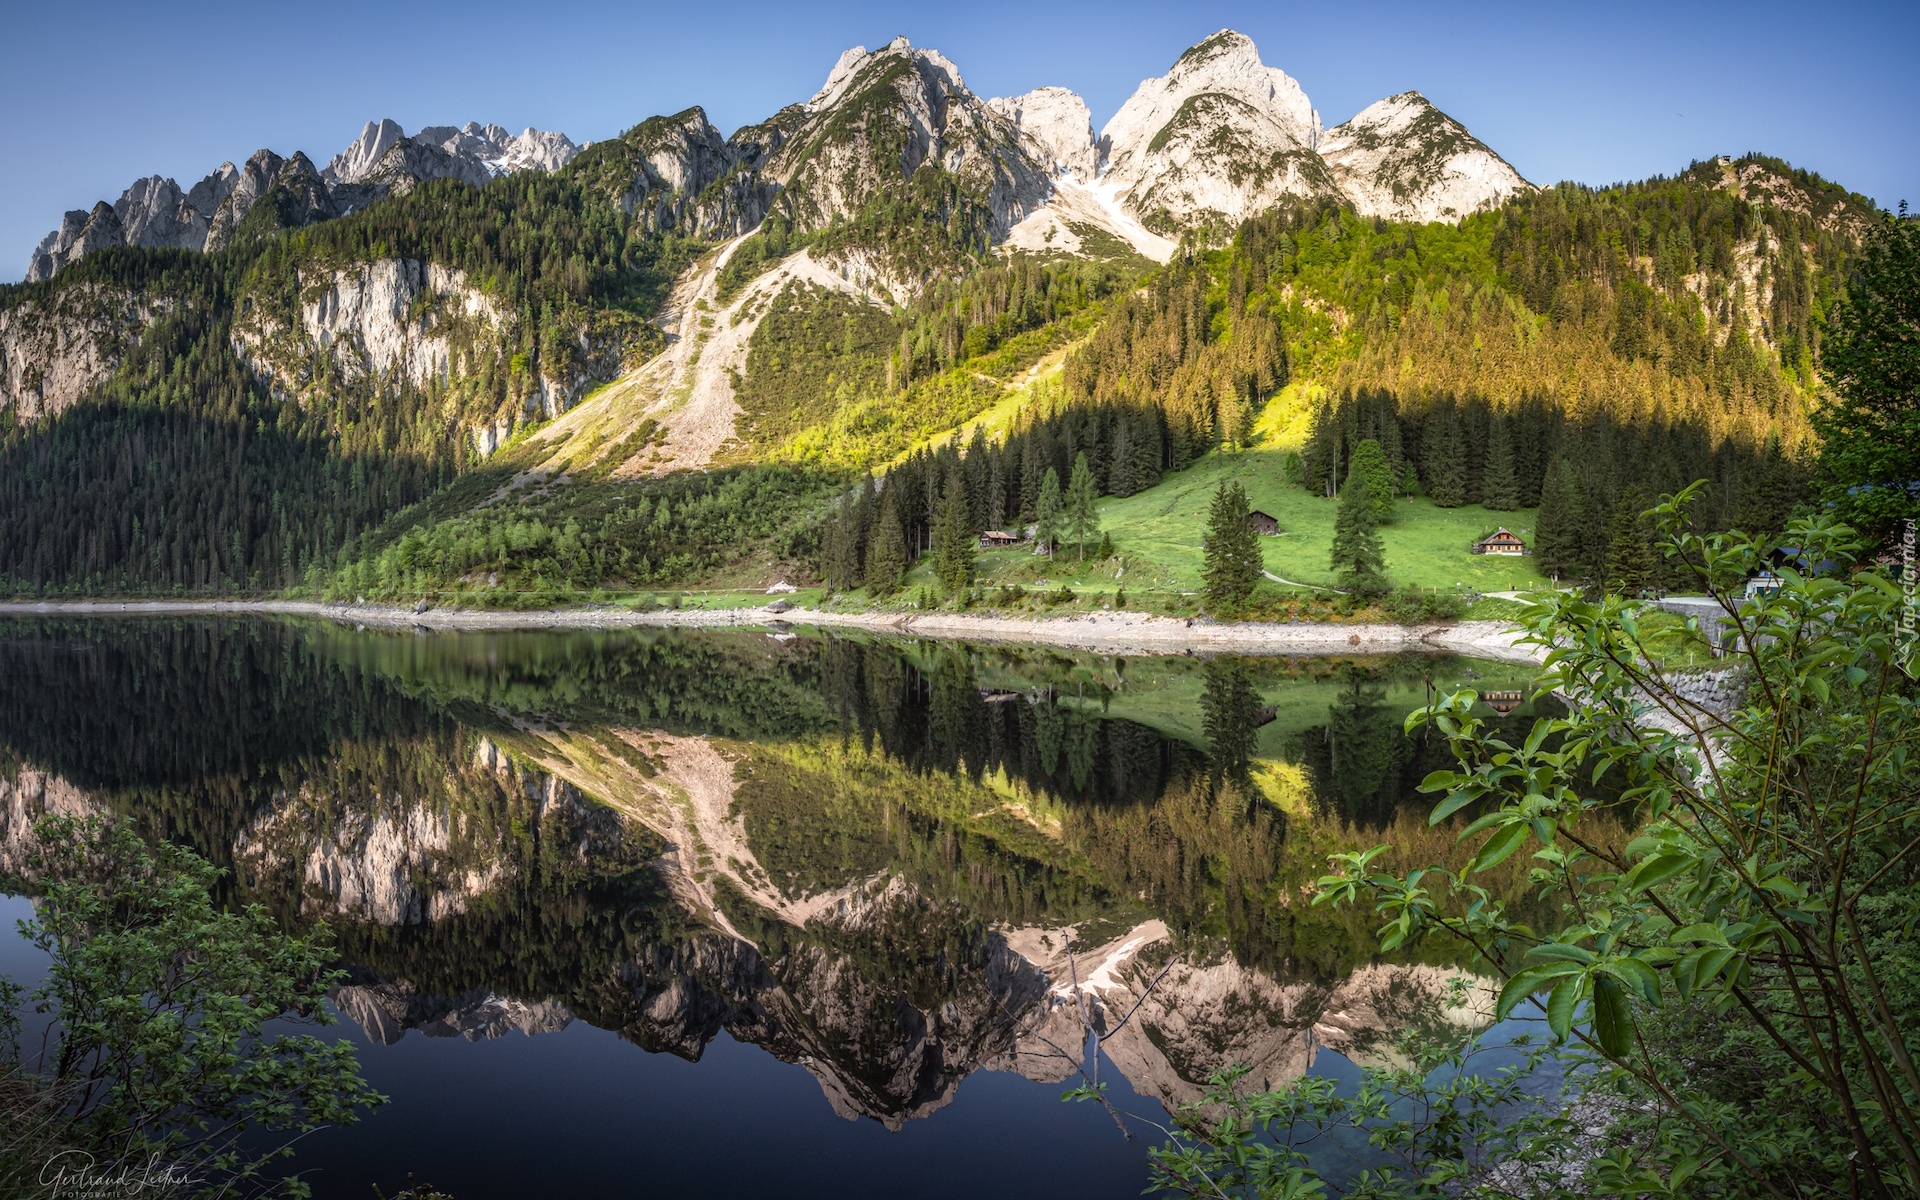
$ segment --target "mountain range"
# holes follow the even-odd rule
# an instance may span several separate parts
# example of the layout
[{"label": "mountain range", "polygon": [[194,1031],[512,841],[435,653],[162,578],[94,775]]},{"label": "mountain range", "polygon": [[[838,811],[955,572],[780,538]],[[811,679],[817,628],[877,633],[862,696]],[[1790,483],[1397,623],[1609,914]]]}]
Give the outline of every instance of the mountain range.
[{"label": "mountain range", "polygon": [[266,148],[258,150],[240,166],[226,162],[184,192],[175,180],[154,175],[136,181],[114,202],[98,201],[91,210],[73,210],[34,248],[26,274],[27,281],[46,280],[83,255],[115,245],[217,251],[228,244],[259,198],[270,195],[281,201],[281,224],[297,226],[346,214],[388,194],[403,194],[420,181],[451,177],[476,185],[511,172],[530,169],[551,172],[572,159],[582,148],[563,135],[529,128],[516,137],[497,125],[432,126],[408,136],[395,121],[368,122],[360,136],[319,171],[303,152],[284,158]]},{"label": "mountain range", "polygon": [[[680,132],[644,150],[654,179],[680,195],[696,195],[724,177],[760,184],[765,196],[723,224],[741,231],[775,210],[806,231],[852,216],[896,162],[903,178],[928,161],[958,175],[962,188],[978,188],[989,239],[1004,243],[1023,222],[1070,226],[1086,215],[1140,249],[1164,252],[1162,241],[1139,236],[1141,226],[1165,237],[1205,228],[1221,231],[1287,197],[1341,201],[1363,215],[1405,220],[1457,220],[1531,187],[1509,164],[1415,91],[1384,100],[1328,131],[1296,81],[1262,62],[1251,39],[1225,29],[1183,53],[1166,76],[1146,80],[1096,135],[1086,102],[1066,88],[1043,87],[1020,96],[983,100],[968,90],[955,63],[900,36],[877,51],[846,50],[817,94],[723,140],[697,108],[674,120]],[[137,180],[115,202],[68,212],[32,253],[26,278],[43,281],[87,253],[118,245],[216,250],[226,246],[260,197],[276,196],[281,226],[339,217],[428,180],[452,178],[476,185],[515,171],[554,172],[587,148],[560,133],[528,129],[515,137],[497,125],[431,126],[411,134],[383,118],[318,170],[306,155],[259,150],[238,167],[227,162],[187,190],[159,175]]]},{"label": "mountain range", "polygon": [[[1787,478],[1748,459],[1800,455],[1818,369],[1817,325],[1876,210],[1865,198],[1765,155],[1709,159],[1641,184],[1538,187],[1415,90],[1386,98],[1328,129],[1302,88],[1238,33],[1223,30],[1186,50],[1098,127],[1084,99],[1060,86],[983,99],[948,57],[902,39],[843,52],[814,94],[726,135],[696,106],[584,146],[559,133],[373,122],[328,162],[263,150],[188,187],[154,177],[67,219],[36,250],[30,282],[0,291],[0,589],[311,587],[379,592],[423,576],[371,565],[423,520],[463,548],[483,544],[455,527],[508,518],[473,474],[557,482],[532,493],[556,526],[608,522],[609,495],[674,496],[669,520],[605,527],[563,565],[532,547],[489,553],[505,570],[446,566],[448,586],[524,578],[664,587],[732,569],[771,579],[818,571],[818,511],[845,478],[992,423],[998,438],[1028,428],[1030,453],[977,480],[976,523],[1027,511],[1047,454],[1063,479],[1084,446],[1103,488],[1123,497],[1223,445],[1334,456],[1375,430],[1396,469],[1456,504],[1478,497],[1488,455],[1523,455],[1514,501],[1531,508],[1552,461],[1580,461],[1590,512],[1720,471],[1723,518],[1742,511],[1742,481]],[[744,525],[771,542],[754,549],[693,502],[733,478],[773,481]],[[916,501],[901,526],[921,546],[933,511]],[[1766,484],[1759,512],[1782,512],[1794,489]],[[1504,424],[1523,405],[1541,405],[1519,443]],[[1377,432],[1377,402],[1397,410],[1392,435]]]}]

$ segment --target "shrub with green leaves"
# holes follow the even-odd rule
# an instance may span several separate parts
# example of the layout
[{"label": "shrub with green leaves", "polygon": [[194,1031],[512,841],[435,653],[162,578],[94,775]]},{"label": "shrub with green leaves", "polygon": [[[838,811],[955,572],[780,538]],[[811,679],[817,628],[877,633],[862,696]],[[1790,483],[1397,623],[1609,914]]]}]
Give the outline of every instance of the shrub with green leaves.
[{"label": "shrub with green leaves", "polygon": [[[268,1032],[269,1023],[331,1024],[325,992],[340,976],[328,970],[328,933],[323,925],[306,935],[285,935],[262,907],[220,912],[210,896],[220,871],[184,847],[146,844],[128,827],[55,816],[38,823],[29,872],[41,896],[35,918],[22,924],[24,935],[51,960],[46,979],[31,995],[38,1010],[55,1018],[54,1041],[41,1061],[6,1063],[0,1125],[16,1135],[0,1141],[0,1191],[32,1187],[45,1162],[31,1157],[44,1148],[83,1151],[101,1173],[156,1162],[207,1186],[255,1190],[269,1185],[269,1166],[292,1151],[292,1136],[328,1125],[345,1125],[384,1100],[362,1080],[351,1042]],[[291,1193],[302,1191],[295,1180],[281,1182]]]},{"label": "shrub with green leaves", "polygon": [[[1524,639],[1546,651],[1544,683],[1574,700],[1568,716],[1537,721],[1525,740],[1507,742],[1475,713],[1475,695],[1459,692],[1409,717],[1409,729],[1427,722],[1448,738],[1460,767],[1432,774],[1421,786],[1442,796],[1431,819],[1475,815],[1461,837],[1479,840],[1474,860],[1458,873],[1437,866],[1398,877],[1371,866],[1384,846],[1337,857],[1319,900],[1373,905],[1388,951],[1433,935],[1461,939],[1504,979],[1498,1015],[1536,1009],[1572,1055],[1595,1064],[1591,1090],[1616,1097],[1612,1149],[1590,1164],[1583,1194],[1892,1197],[1920,1194],[1920,1077],[1913,1050],[1920,1019],[1920,961],[1910,935],[1920,916],[1920,783],[1911,767],[1920,739],[1920,695],[1908,675],[1901,589],[1877,568],[1853,572],[1862,547],[1851,530],[1827,517],[1796,522],[1779,540],[1691,533],[1686,510],[1697,485],[1649,512],[1666,553],[1689,568],[1720,605],[1743,685],[1730,706],[1650,653],[1646,605],[1558,594],[1528,606]],[[1521,852],[1531,856],[1535,884],[1565,902],[1558,929],[1530,928],[1478,882],[1482,873]],[[1592,836],[1593,820],[1608,810],[1630,814],[1640,834],[1622,847]],[[1786,583],[1778,593],[1745,599],[1744,581],[1763,566],[1778,568]]]}]

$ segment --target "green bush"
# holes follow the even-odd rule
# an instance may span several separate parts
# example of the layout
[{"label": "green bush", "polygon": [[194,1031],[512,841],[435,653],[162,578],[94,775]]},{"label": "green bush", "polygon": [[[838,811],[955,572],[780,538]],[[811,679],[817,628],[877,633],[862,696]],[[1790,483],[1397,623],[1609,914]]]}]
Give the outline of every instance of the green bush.
[{"label": "green bush", "polygon": [[1383,602],[1386,610],[1395,622],[1406,624],[1459,619],[1466,611],[1465,601],[1455,593],[1430,591],[1414,587],[1406,587],[1390,593]]}]

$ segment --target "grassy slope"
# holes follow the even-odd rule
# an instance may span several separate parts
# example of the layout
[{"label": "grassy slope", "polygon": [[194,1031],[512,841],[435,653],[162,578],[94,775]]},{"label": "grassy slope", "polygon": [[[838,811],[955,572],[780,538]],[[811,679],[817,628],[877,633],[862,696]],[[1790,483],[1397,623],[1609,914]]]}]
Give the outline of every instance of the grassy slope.
[{"label": "grassy slope", "polygon": [[[1261,539],[1267,571],[1289,581],[1322,586],[1333,583],[1329,557],[1338,503],[1289,484],[1283,472],[1284,450],[1256,448],[1243,451],[1211,453],[1185,472],[1170,475],[1153,488],[1124,499],[1107,499],[1100,506],[1103,527],[1112,535],[1117,554],[1148,559],[1166,573],[1168,586],[1198,589],[1202,562],[1201,538],[1211,497],[1222,481],[1239,480],[1254,507],[1278,518],[1284,534]],[[1396,522],[1381,529],[1389,575],[1397,585],[1451,588],[1457,583],[1486,592],[1532,587],[1544,582],[1532,559],[1473,555],[1469,547],[1474,539],[1502,523],[1527,538],[1532,532],[1533,510],[1496,513],[1474,506],[1442,510],[1423,497],[1399,501]]]},{"label": "grassy slope", "polygon": [[[1302,444],[1316,390],[1290,384],[1259,415],[1256,445],[1243,451],[1214,451],[1183,472],[1168,473],[1159,484],[1128,498],[1106,497],[1099,504],[1102,528],[1110,534],[1125,573],[1108,564],[1081,569],[1068,551],[1049,563],[1021,550],[982,552],[977,564],[986,583],[1068,582],[1077,590],[1110,591],[1123,584],[1132,593],[1197,590],[1201,585],[1201,538],[1211,497],[1222,482],[1234,478],[1244,486],[1254,507],[1279,518],[1284,534],[1262,539],[1267,571],[1288,581],[1324,587],[1334,582],[1328,563],[1338,503],[1289,484],[1284,473],[1285,455]],[[1501,524],[1530,539],[1536,510],[1493,512],[1476,505],[1444,510],[1417,496],[1398,503],[1396,522],[1381,529],[1390,578],[1398,585],[1449,589],[1458,584],[1481,591],[1521,590],[1546,583],[1532,559],[1473,555],[1470,542]],[[924,564],[909,575],[909,587],[933,581]]]}]

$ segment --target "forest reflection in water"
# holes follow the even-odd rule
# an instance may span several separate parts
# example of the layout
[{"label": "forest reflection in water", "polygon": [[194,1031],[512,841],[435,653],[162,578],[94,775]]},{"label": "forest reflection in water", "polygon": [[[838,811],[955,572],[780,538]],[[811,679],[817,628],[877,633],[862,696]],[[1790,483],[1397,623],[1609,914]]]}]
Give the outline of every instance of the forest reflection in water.
[{"label": "forest reflection in water", "polygon": [[[1452,830],[1428,828],[1418,781],[1448,760],[1444,745],[1403,734],[1403,718],[1435,689],[1526,690],[1527,668],[1455,658],[1113,658],[1035,648],[738,633],[393,634],[348,631],[329,624],[153,619],[0,623],[0,871],[20,868],[42,812],[110,813],[225,866],[224,902],[262,904],[289,925],[327,920],[348,978],[335,1004],[374,1041],[556,1031],[582,1021],[652,1051],[697,1061],[721,1035],[808,1070],[835,1112],[897,1129],[950,1103],[961,1080],[987,1069],[1053,1085],[1072,1077],[1085,1051],[1069,978],[1089,988],[1097,1027],[1139,1008],[1103,1049],[1135,1092],[1171,1107],[1196,1099],[1213,1069],[1244,1061],[1268,1084],[1297,1076],[1327,1049],[1358,1061],[1388,1057],[1400,1031],[1475,1019],[1448,999],[1456,964],[1380,956],[1366,916],[1307,903],[1329,852],[1385,840],[1408,866],[1452,857]],[[1488,717],[1525,728],[1537,710],[1509,703]],[[1515,870],[1490,882],[1521,896],[1526,876]]]}]

